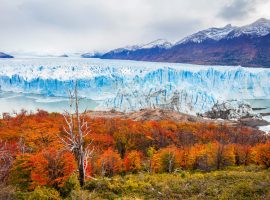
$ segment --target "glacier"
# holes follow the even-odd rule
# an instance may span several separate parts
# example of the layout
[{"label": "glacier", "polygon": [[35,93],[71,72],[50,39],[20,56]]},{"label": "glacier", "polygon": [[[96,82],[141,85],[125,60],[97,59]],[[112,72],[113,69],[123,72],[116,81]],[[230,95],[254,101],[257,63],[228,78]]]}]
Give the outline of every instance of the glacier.
[{"label": "glacier", "polygon": [[76,79],[78,83],[79,95],[83,97],[101,102],[96,109],[103,110],[113,109],[123,111],[132,111],[144,108],[166,108],[190,114],[202,113],[210,110],[215,103],[230,100],[261,99],[270,99],[270,69],[264,68],[247,68],[239,66],[208,66],[188,64],[144,62],[138,61],[107,60],[95,59],[72,58],[46,58],[28,58],[0,59],[0,85],[2,91],[10,92],[39,94],[47,96],[67,97],[67,90],[72,88]]}]

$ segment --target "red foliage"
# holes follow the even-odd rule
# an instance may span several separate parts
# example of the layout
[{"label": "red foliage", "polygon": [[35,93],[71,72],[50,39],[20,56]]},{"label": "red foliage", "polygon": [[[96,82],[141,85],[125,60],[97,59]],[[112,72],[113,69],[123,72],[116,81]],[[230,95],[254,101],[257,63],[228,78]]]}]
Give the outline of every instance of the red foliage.
[{"label": "red foliage", "polygon": [[[110,118],[106,119],[102,118],[98,118],[90,119],[86,118],[90,125],[91,129],[89,133],[85,138],[85,146],[93,139],[93,144],[95,150],[87,167],[87,174],[92,175],[99,173],[105,176],[111,176],[124,170],[126,172],[136,172],[142,169],[142,164],[149,172],[160,171],[171,172],[177,168],[210,170],[217,169],[230,165],[247,165],[254,161],[259,164],[268,167],[270,166],[269,143],[263,133],[254,129],[242,126],[235,126],[235,127],[212,123],[192,122],[154,121],[133,121],[128,119]],[[27,174],[30,168],[33,185],[51,185],[55,187],[61,187],[64,181],[76,168],[72,154],[62,151],[63,147],[58,136],[63,134],[63,128],[65,124],[63,117],[59,114],[53,113],[49,113],[40,110],[35,114],[27,114],[24,110],[15,117],[6,116],[4,119],[0,119],[0,157],[12,158],[9,166],[11,166],[14,158],[22,153],[30,156],[33,164],[27,165]],[[14,163],[21,167],[21,163],[28,163],[24,159],[20,160],[18,156]],[[2,159],[0,165],[4,166],[7,159]],[[7,144],[4,149],[2,144]],[[8,172],[10,167],[6,167]],[[20,172],[15,170],[15,174]]]},{"label": "red foliage", "polygon": [[18,151],[18,146],[16,143],[12,142],[4,142],[0,140],[0,182],[5,182],[8,176],[9,171],[12,166],[13,161],[15,158]]},{"label": "red foliage", "polygon": [[108,150],[104,151],[104,152],[100,157],[98,160],[98,166],[100,170],[102,175],[105,176],[112,176],[116,173],[120,171],[121,171],[122,167],[122,161],[120,155],[116,152],[110,148]]},{"label": "red foliage", "polygon": [[263,165],[267,168],[270,168],[270,141],[266,142],[268,143],[263,144],[259,144],[255,146],[253,150],[255,155],[255,161],[259,164]]},{"label": "red foliage", "polygon": [[142,166],[142,156],[141,152],[134,150],[132,151],[127,153],[127,154],[124,159],[124,163],[125,171],[127,172],[131,171],[129,172],[136,172],[140,170]]},{"label": "red foliage", "polygon": [[58,151],[55,149],[52,148],[44,150],[43,151],[32,156],[33,169],[31,172],[31,177],[34,186],[39,185],[43,186],[44,185],[53,186],[57,188],[63,186],[65,180],[75,171],[76,167],[76,163],[74,158],[72,154],[68,152],[64,151]]}]

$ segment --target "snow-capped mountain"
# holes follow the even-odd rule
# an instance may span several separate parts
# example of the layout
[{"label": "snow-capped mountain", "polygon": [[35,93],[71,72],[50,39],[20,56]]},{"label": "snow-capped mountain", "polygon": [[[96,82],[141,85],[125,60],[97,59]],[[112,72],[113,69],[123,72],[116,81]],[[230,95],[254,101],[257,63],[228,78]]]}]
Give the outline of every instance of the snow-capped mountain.
[{"label": "snow-capped mountain", "polygon": [[200,43],[206,40],[212,40],[219,41],[223,39],[229,39],[236,38],[241,36],[262,37],[268,35],[270,32],[270,20],[269,20],[262,18],[252,23],[252,24],[240,27],[233,26],[229,24],[222,28],[211,28],[201,31],[200,31],[185,38],[181,40],[174,45],[177,45],[192,42],[196,43]]},{"label": "snow-capped mountain", "polygon": [[155,48],[162,48],[167,49],[171,47],[172,45],[171,43],[164,39],[158,39],[156,40],[151,42],[147,44],[142,45],[138,48],[146,49]]},{"label": "snow-capped mountain", "polygon": [[0,52],[0,58],[13,58],[13,56],[7,54],[2,52]]},{"label": "snow-capped mountain", "polygon": [[115,49],[104,54],[82,54],[82,57],[87,58],[109,58],[114,55],[116,54],[120,54],[127,55],[131,53],[129,52],[137,52],[135,53],[142,51],[143,53],[147,52],[150,53],[149,50],[158,51],[159,51],[171,48],[172,46],[172,44],[166,40],[164,39],[158,39],[156,40],[146,44],[136,45],[132,45],[120,48]]},{"label": "snow-capped mountain", "polygon": [[[156,40],[146,44],[138,45],[127,46],[125,47],[116,49],[109,52],[106,54],[119,53],[130,51],[138,51],[146,49],[157,49],[155,48],[162,49],[168,49],[173,45],[166,40],[162,39],[158,39]],[[104,54],[105,56],[107,55],[105,54]]]},{"label": "snow-capped mountain", "polygon": [[128,46],[121,48],[116,49],[111,51],[111,52],[118,53],[125,51],[134,51],[142,49],[150,49],[154,48],[167,49],[171,47],[172,45],[171,43],[164,39],[158,39],[156,40],[146,44],[138,45]]},{"label": "snow-capped mountain", "polygon": [[149,61],[168,62],[189,63],[215,65],[238,65],[250,67],[270,67],[270,20],[262,18],[252,23],[252,24],[240,27],[230,25],[220,28],[211,28],[204,30],[198,32],[186,37],[173,45],[165,40],[157,40],[151,43],[144,45],[137,45],[116,49],[97,57],[104,59],[113,59],[136,60]]},{"label": "snow-capped mountain", "polygon": [[85,58],[100,58],[103,54],[104,53],[96,52],[90,53],[89,51],[89,53],[85,53],[80,55],[80,57]]},{"label": "snow-capped mountain", "polygon": [[246,99],[270,98],[270,69],[263,69],[223,66],[202,66],[198,65],[146,62],[110,60],[93,59],[73,58],[59,58],[28,58],[0,59],[0,83],[2,91],[7,91],[40,94],[50,96],[67,96],[66,90],[72,87],[76,78],[78,81],[79,92],[80,96],[87,97],[101,102],[98,109],[113,109],[124,111],[138,110],[142,108],[165,108],[191,114],[200,113],[210,110],[215,103],[233,99],[241,100]]},{"label": "snow-capped mountain", "polygon": [[232,25],[230,24],[222,28],[210,28],[199,32],[186,37],[180,41],[175,44],[175,45],[184,44],[189,42],[200,43],[208,39],[212,39],[213,40],[218,41],[228,36],[229,33],[233,31],[236,27],[232,27]]},{"label": "snow-capped mountain", "polygon": [[254,37],[262,37],[268,35],[270,32],[270,20],[263,18],[260,19],[249,25],[244,26],[240,27],[236,27],[234,31],[232,33],[228,34],[228,38],[238,37],[244,35],[248,35]]}]

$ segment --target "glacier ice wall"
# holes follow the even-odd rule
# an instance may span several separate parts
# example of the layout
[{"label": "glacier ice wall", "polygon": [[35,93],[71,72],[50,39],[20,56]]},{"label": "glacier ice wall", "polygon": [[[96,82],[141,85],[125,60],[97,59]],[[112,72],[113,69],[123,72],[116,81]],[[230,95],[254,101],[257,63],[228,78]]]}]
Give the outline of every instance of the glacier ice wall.
[{"label": "glacier ice wall", "polygon": [[1,90],[6,91],[21,92],[39,94],[50,96],[66,96],[67,90],[73,86],[74,80],[78,80],[79,92],[81,96],[102,101],[98,109],[115,109],[125,111],[137,110],[142,108],[151,107],[167,108],[187,113],[205,112],[211,108],[215,102],[219,101],[235,99],[241,100],[245,99],[270,98],[270,69],[265,69],[223,66],[205,66],[181,64],[109,60],[89,59],[56,58],[26,58],[24,59],[0,60],[0,80]]}]

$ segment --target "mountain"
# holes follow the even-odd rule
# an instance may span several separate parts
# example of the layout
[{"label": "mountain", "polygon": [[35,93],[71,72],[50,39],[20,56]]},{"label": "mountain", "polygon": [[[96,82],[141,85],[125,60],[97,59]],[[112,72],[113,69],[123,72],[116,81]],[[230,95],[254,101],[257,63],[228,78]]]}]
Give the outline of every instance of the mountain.
[{"label": "mountain", "polygon": [[62,58],[68,57],[70,57],[66,54],[63,54],[58,57],[64,57]]},{"label": "mountain", "polygon": [[129,46],[122,48],[115,49],[107,53],[103,54],[83,54],[82,57],[87,58],[85,57],[92,58],[115,59],[123,59],[128,60],[126,59],[135,60],[150,60],[152,56],[154,56],[158,55],[165,50],[171,48],[172,44],[169,42],[163,39],[158,39],[154,41],[146,44]]},{"label": "mountain", "polygon": [[129,46],[122,48],[116,49],[110,52],[115,53],[120,53],[124,51],[133,51],[145,49],[154,49],[152,48],[166,49],[170,48],[172,45],[171,43],[164,39],[158,39],[156,40],[146,44],[138,45]]},{"label": "mountain", "polygon": [[219,41],[225,39],[229,40],[230,39],[237,38],[243,36],[248,36],[252,38],[261,37],[268,35],[270,32],[270,20],[269,20],[262,18],[251,24],[241,27],[234,27],[230,24],[229,24],[222,28],[210,28],[196,33],[192,35],[187,37],[176,43],[176,45],[190,43],[201,43],[205,41],[210,40]]},{"label": "mountain", "polygon": [[99,58],[104,54],[97,52],[93,52],[95,53],[85,53],[80,56],[80,57],[85,58]]},{"label": "mountain", "polygon": [[158,57],[159,55],[168,49],[172,48],[172,44],[167,41],[163,39],[159,39],[154,41],[147,44],[140,45],[136,46],[131,46],[123,48],[116,49],[101,56],[101,58],[106,59],[120,59],[137,60],[152,61],[152,58]]},{"label": "mountain", "polygon": [[6,54],[2,52],[0,52],[0,58],[13,58],[13,56]]},{"label": "mountain", "polygon": [[104,59],[116,59],[139,60],[147,61],[170,62],[187,63],[211,65],[238,65],[250,67],[270,67],[270,20],[262,18],[252,23],[252,24],[240,27],[230,25],[220,28],[211,28],[200,31],[184,38],[175,44],[171,44],[164,40],[158,40],[157,45],[143,45],[135,46],[113,50],[98,57]]}]

